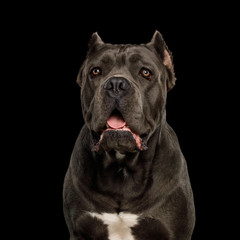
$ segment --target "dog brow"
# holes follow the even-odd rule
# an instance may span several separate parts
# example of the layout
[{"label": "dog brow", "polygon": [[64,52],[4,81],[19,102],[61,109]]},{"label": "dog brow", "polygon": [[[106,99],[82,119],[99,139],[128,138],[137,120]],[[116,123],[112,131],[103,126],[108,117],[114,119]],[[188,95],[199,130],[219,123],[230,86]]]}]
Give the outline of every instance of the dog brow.
[{"label": "dog brow", "polygon": [[101,61],[106,64],[111,63],[109,62],[113,62],[113,58],[109,55],[106,55],[102,57]]},{"label": "dog brow", "polygon": [[134,53],[136,54],[132,54],[129,59],[130,62],[135,62],[139,61],[142,57],[138,54]]}]

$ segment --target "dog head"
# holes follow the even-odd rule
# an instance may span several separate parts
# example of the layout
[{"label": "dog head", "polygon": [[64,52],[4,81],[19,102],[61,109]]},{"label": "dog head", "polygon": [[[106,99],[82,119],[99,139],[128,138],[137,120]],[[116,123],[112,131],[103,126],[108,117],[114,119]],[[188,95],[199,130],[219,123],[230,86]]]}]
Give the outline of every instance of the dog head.
[{"label": "dog head", "polygon": [[89,48],[86,59],[81,67],[77,78],[77,82],[81,88],[81,100],[83,116],[86,124],[91,131],[93,136],[93,150],[98,151],[100,146],[106,151],[113,149],[122,152],[130,152],[147,149],[147,142],[160,123],[165,110],[167,93],[175,84],[175,78],[172,60],[172,56],[165,43],[161,34],[157,30],[149,43],[137,45],[129,44],[111,44],[103,42],[96,32],[94,33],[89,43]]}]

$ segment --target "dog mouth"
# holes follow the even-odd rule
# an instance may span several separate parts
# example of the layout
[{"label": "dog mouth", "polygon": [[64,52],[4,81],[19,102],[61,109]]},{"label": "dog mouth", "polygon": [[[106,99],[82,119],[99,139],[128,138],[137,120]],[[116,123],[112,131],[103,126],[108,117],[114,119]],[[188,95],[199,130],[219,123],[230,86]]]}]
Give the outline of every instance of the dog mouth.
[{"label": "dog mouth", "polygon": [[98,152],[101,144],[105,145],[105,142],[110,140],[110,142],[118,140],[119,141],[128,141],[135,145],[135,149],[133,150],[138,150],[142,151],[147,149],[147,147],[144,140],[145,139],[147,134],[142,134],[141,136],[136,133],[134,133],[131,129],[127,124],[127,123],[124,119],[122,114],[121,113],[118,109],[114,109],[110,115],[102,132],[100,134],[99,141],[95,141],[95,143],[92,148],[92,151],[94,151]]}]

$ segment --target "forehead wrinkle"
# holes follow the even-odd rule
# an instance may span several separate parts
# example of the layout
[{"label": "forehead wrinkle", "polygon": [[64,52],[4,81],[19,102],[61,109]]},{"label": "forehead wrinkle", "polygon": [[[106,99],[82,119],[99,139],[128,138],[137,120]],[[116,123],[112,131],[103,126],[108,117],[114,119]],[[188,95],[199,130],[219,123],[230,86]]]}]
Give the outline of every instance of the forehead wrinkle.
[{"label": "forehead wrinkle", "polygon": [[100,61],[106,64],[114,61],[112,56],[110,54],[106,54],[108,55],[104,55],[100,60],[102,60]]},{"label": "forehead wrinkle", "polygon": [[147,58],[142,55],[135,53],[136,54],[132,54],[129,58],[128,61],[132,64],[137,64],[138,67],[144,67],[148,68],[153,71],[157,66],[155,64],[151,63],[150,59]]},{"label": "forehead wrinkle", "polygon": [[118,52],[116,55],[116,62],[118,66],[122,66],[125,65],[126,61],[126,53],[124,52]]},{"label": "forehead wrinkle", "polygon": [[136,62],[140,61],[142,58],[142,56],[136,53],[134,54],[132,54],[129,58],[129,62],[133,63]]},{"label": "forehead wrinkle", "polygon": [[101,55],[98,57],[94,59],[98,61],[98,62],[102,62],[104,64],[112,64],[117,61],[119,61],[119,58],[123,58],[122,54],[123,52],[123,48],[121,47],[117,47],[113,45],[111,49],[106,49],[103,55]]}]

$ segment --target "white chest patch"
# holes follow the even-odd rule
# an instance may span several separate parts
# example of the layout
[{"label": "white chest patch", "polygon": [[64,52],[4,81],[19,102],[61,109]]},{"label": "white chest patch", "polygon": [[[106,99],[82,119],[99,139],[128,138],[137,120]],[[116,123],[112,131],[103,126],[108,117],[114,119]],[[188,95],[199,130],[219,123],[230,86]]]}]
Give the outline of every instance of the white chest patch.
[{"label": "white chest patch", "polygon": [[134,238],[131,232],[130,228],[138,224],[138,216],[134,214],[120,212],[119,214],[101,213],[103,214],[93,213],[88,213],[93,217],[95,217],[103,221],[103,223],[107,225],[108,231],[109,240],[134,240]]}]

